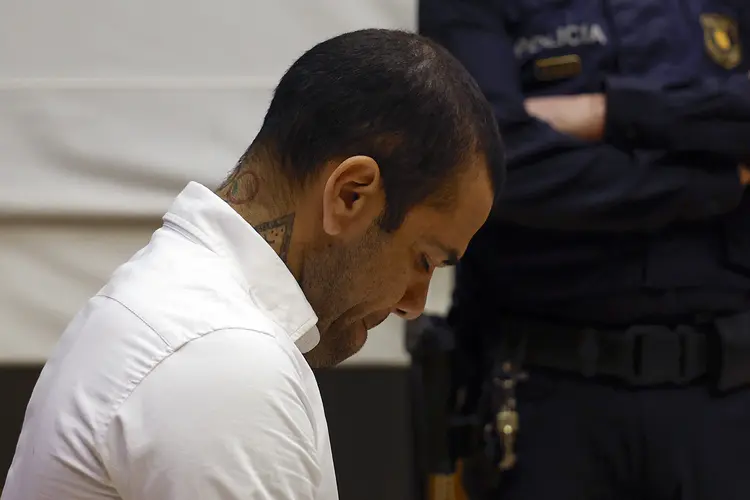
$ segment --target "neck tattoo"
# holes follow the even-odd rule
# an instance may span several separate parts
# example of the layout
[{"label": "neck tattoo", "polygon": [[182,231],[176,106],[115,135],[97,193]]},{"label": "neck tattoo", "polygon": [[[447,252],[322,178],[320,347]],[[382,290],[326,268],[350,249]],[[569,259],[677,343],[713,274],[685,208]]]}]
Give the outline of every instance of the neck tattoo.
[{"label": "neck tattoo", "polygon": [[[258,173],[246,167],[232,175],[220,189],[228,203],[241,213],[250,211],[250,205],[257,202],[261,181]],[[289,214],[260,223],[251,216],[245,218],[276,252],[286,264],[291,240],[295,214],[290,212]]]},{"label": "neck tattoo", "polygon": [[224,188],[226,192],[226,197],[229,202],[235,205],[241,205],[253,202],[257,196],[260,184],[258,175],[250,169],[246,169],[233,176]]},{"label": "neck tattoo", "polygon": [[286,264],[291,240],[295,215],[294,212],[270,221],[255,225],[253,226],[256,230],[269,244]]}]

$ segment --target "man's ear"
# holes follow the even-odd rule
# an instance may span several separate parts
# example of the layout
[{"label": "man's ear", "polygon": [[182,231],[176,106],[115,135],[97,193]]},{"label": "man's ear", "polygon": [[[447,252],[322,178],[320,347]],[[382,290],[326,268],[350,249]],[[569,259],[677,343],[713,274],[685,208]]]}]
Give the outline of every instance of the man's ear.
[{"label": "man's ear", "polygon": [[366,156],[353,156],[338,164],[327,179],[323,192],[323,229],[329,235],[355,238],[364,233],[381,213],[385,206],[385,195],[382,184],[379,166],[373,158]]}]

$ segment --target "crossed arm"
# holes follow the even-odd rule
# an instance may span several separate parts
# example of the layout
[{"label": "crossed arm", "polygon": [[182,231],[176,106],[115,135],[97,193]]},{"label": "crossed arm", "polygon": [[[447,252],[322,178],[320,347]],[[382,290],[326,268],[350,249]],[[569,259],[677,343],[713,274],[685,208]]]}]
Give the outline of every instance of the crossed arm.
[{"label": "crossed arm", "polygon": [[[517,63],[502,17],[488,0],[425,0],[420,5],[420,30],[449,49],[470,71],[494,108],[508,151],[508,181],[504,196],[497,208],[497,217],[529,226],[562,230],[616,231],[657,229],[675,221],[703,219],[730,211],[738,205],[744,190],[738,175],[738,159],[719,149],[721,143],[695,153],[689,148],[670,148],[668,143],[657,149],[627,147],[602,140],[617,122],[617,108],[612,105],[617,95],[614,84],[602,95],[559,96],[526,100],[520,85]],[[677,102],[710,102],[704,94],[692,93],[687,101],[677,94],[669,94],[674,109]],[[713,120],[717,113],[705,110],[695,115]],[[675,131],[670,140],[685,142]],[[674,113],[672,120],[685,118]],[[628,127],[638,129],[637,122]]]},{"label": "crossed arm", "polygon": [[734,75],[724,80],[706,79],[679,87],[659,87],[641,79],[609,78],[606,93],[532,98],[525,100],[525,108],[529,114],[547,122],[558,131],[586,140],[603,141],[626,148],[663,149],[687,153],[711,153],[729,158],[740,164],[750,161],[750,80],[744,75]]}]

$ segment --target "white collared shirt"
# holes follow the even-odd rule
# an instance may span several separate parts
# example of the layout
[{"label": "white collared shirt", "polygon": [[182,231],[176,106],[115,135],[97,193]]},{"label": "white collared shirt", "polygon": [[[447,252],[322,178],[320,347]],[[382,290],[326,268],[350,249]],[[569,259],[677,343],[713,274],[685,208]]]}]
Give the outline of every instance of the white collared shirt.
[{"label": "white collared shirt", "polygon": [[191,182],[178,197],[148,245],[115,272],[109,283],[80,311],[63,334],[56,349],[45,366],[29,404],[15,456],[1,500],[262,500],[336,500],[338,496],[326,420],[316,380],[302,353],[318,344],[317,318],[293,276],[266,241],[229,206],[207,188]]}]

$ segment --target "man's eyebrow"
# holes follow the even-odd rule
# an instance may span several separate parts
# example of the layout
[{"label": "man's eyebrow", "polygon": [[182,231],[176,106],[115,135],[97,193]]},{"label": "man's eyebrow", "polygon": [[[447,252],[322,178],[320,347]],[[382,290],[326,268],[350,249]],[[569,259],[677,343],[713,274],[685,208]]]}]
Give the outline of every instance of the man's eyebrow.
[{"label": "man's eyebrow", "polygon": [[458,264],[460,259],[459,252],[456,250],[448,247],[443,244],[435,239],[431,238],[428,241],[428,243],[442,251],[447,257],[442,263],[443,265],[448,266],[454,266]]}]

